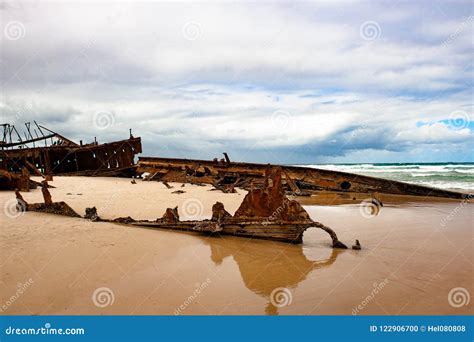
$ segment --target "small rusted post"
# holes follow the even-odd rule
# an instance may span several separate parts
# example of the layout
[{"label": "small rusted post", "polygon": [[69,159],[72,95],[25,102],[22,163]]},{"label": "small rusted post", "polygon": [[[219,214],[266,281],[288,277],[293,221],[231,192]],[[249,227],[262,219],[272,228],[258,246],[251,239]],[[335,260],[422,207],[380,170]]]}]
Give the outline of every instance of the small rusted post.
[{"label": "small rusted post", "polygon": [[231,162],[229,157],[227,153],[225,152],[223,152],[226,162],[226,163],[230,164]]},{"label": "small rusted post", "polygon": [[53,202],[52,201],[51,195],[48,189],[48,182],[46,181],[42,181],[42,192],[44,200],[45,205],[52,205]]}]

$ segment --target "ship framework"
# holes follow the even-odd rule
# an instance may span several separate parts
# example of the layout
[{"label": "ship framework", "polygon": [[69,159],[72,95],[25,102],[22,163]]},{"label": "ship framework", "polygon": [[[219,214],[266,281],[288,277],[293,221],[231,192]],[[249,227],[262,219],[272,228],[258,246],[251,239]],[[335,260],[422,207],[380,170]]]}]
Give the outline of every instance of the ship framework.
[{"label": "ship framework", "polygon": [[0,144],[0,168],[10,173],[21,173],[25,168],[32,174],[46,178],[50,178],[54,175],[83,175],[110,176],[129,175],[133,174],[135,165],[135,155],[142,152],[141,138],[132,136],[131,131],[128,139],[107,143],[98,143],[96,137],[92,143],[85,144],[81,142],[77,143],[66,137],[34,122],[34,126],[29,123],[25,124],[26,128],[23,138],[14,125],[2,124],[3,134]]}]

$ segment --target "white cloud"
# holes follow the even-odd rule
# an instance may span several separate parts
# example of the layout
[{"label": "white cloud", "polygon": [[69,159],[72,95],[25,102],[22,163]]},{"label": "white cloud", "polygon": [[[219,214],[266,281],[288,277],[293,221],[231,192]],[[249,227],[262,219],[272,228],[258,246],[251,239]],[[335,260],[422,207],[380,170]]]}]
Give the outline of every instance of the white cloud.
[{"label": "white cloud", "polygon": [[[1,48],[2,118],[10,120],[21,112],[25,120],[32,118],[72,135],[87,134],[118,138],[130,127],[147,139],[150,146],[166,141],[175,148],[190,151],[209,149],[208,155],[221,148],[273,150],[311,146],[325,148],[329,141],[352,141],[356,137],[365,148],[380,151],[400,149],[417,144],[451,143],[468,147],[472,142],[471,131],[452,132],[442,124],[416,127],[418,121],[433,122],[447,119],[454,110],[472,111],[472,26],[462,24],[472,7],[466,5],[438,6],[444,13],[432,11],[427,15],[427,4],[357,3],[188,3],[94,3],[88,2],[56,3],[27,3],[2,7],[2,24],[16,19],[25,25],[24,39],[13,41],[3,35]],[[104,109],[116,114],[116,125],[106,132],[94,132],[89,123],[93,114]],[[381,27],[380,38],[374,41],[364,40],[359,31],[360,25],[369,20],[376,21]],[[277,110],[290,113],[286,127],[273,127],[272,114]],[[187,23],[196,23],[193,40],[183,31]],[[388,134],[379,140],[374,134]]]},{"label": "white cloud", "polygon": [[422,143],[440,143],[438,142],[449,143],[462,142],[473,138],[473,137],[468,128],[461,129],[457,130],[453,129],[447,124],[439,122],[425,125],[417,128],[413,128],[409,130],[401,131],[396,135],[396,140],[404,142],[408,141],[413,144]]}]

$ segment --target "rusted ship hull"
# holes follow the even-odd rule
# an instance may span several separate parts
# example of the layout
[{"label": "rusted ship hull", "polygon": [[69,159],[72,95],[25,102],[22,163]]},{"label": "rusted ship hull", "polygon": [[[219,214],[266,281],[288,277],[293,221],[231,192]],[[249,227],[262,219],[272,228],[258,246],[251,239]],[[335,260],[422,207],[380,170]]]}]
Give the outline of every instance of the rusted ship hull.
[{"label": "rusted ship hull", "polygon": [[[223,203],[217,201],[212,207],[212,216],[210,220],[181,221],[179,217],[178,208],[167,208],[163,216],[154,221],[144,220],[136,220],[130,217],[120,217],[112,220],[99,218],[96,207],[86,208],[84,218],[96,222],[100,221],[126,225],[180,231],[189,231],[212,234],[222,234],[287,242],[297,244],[302,242],[304,231],[311,227],[319,228],[330,234],[333,248],[348,248],[338,238],[335,232],[330,228],[318,222],[312,220],[304,208],[296,201],[286,197],[282,184],[282,173],[280,168],[268,168],[262,188],[249,191],[245,196],[237,211],[232,215],[225,210]],[[24,211],[31,211],[62,215],[72,217],[81,217],[66,202],[53,202],[48,187],[48,181],[41,182],[44,203],[34,203],[30,204],[26,202],[19,191],[15,191],[18,209]]]},{"label": "rusted ship hull", "polygon": [[296,201],[286,197],[283,185],[282,171],[280,167],[271,168],[267,167],[262,186],[249,190],[236,212],[232,215],[226,211],[222,203],[216,202],[212,208],[212,220],[192,221],[180,221],[177,208],[168,208],[163,216],[155,221],[136,221],[130,218],[120,218],[113,221],[152,228],[156,228],[176,230],[194,231],[215,234],[233,235],[242,237],[264,239],[298,244],[302,242],[305,230],[311,227],[319,228],[327,232],[332,240],[332,246],[336,248],[348,248],[338,238],[333,230],[319,222],[313,221],[304,208]]},{"label": "rusted ship hull", "polygon": [[130,223],[131,225],[159,229],[176,230],[214,234],[231,235],[242,237],[263,239],[298,244],[302,242],[304,231],[311,227],[315,227],[315,223],[305,223],[283,222],[268,223],[245,221],[237,221],[234,223],[226,223],[219,225],[219,229],[215,229],[211,228],[207,229],[202,227],[202,221],[182,221],[174,224],[146,221],[138,221]]},{"label": "rusted ship hull", "polygon": [[13,126],[3,124],[4,128],[3,139],[0,145],[0,169],[13,173],[19,173],[25,168],[30,172],[39,176],[48,176],[65,174],[72,175],[85,175],[110,176],[124,174],[132,175],[135,165],[135,155],[142,152],[141,138],[130,135],[129,139],[100,144],[96,142],[82,145],[82,141],[78,144],[57,133],[35,123],[42,136],[34,137],[31,133],[28,124],[29,136],[25,134],[28,139],[15,141],[12,137],[12,132],[17,132],[17,138],[21,137]]},{"label": "rusted ship hull", "polygon": [[[470,195],[457,192],[377,178],[336,171],[294,166],[281,166],[284,174],[286,190],[296,194],[312,194],[321,191],[326,191],[347,193],[351,192],[372,194],[377,193],[418,196],[426,197],[430,196],[457,199],[463,199]],[[170,158],[139,157],[137,172],[141,173],[146,172],[150,174],[153,179],[169,181],[196,183],[206,183],[221,187],[241,187],[247,189],[258,185],[263,181],[268,164],[246,163],[240,162],[199,160]]]},{"label": "rusted ship hull", "polygon": [[30,170],[33,166],[42,173],[56,175],[64,174],[85,175],[105,175],[108,171],[110,174],[134,167],[134,155],[141,152],[141,142],[139,137],[125,140],[97,145],[85,146],[52,146],[43,148],[39,147],[27,149],[19,149],[0,151],[0,155],[5,161],[4,167],[11,172],[20,172],[23,165],[28,165]]}]

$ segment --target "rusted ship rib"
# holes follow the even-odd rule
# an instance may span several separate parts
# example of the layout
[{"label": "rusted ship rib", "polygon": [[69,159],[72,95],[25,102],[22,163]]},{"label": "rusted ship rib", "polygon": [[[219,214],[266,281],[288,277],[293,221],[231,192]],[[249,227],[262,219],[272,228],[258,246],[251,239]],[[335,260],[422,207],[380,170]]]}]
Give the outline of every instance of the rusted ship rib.
[{"label": "rusted ship rib", "polygon": [[250,190],[233,216],[226,211],[222,203],[218,202],[212,207],[212,220],[196,221],[180,221],[178,215],[177,208],[167,210],[163,217],[155,221],[131,221],[126,218],[117,220],[136,225],[157,228],[173,229],[225,234],[246,237],[266,239],[295,243],[301,243],[305,230],[312,227],[322,228],[331,236],[333,247],[346,248],[338,239],[334,231],[330,228],[318,222],[313,221],[307,212],[297,201],[288,199],[283,188],[281,167],[275,168],[267,168],[262,188]]},{"label": "rusted ship rib", "polygon": [[34,122],[35,128],[27,122],[23,138],[14,125],[2,124],[3,130],[3,136],[0,145],[0,168],[11,173],[20,173],[25,168],[33,174],[44,177],[48,176],[65,174],[72,175],[94,175],[101,176],[128,175],[132,174],[135,163],[134,159],[135,155],[142,152],[141,139],[133,137],[131,133],[129,139],[108,143],[99,144],[97,140],[90,144],[77,143],[49,129]]},{"label": "rusted ship rib", "polygon": [[[148,180],[159,180],[169,182],[204,183],[211,184],[225,192],[233,192],[234,187],[239,187],[248,190],[255,186],[261,185],[265,177],[265,171],[268,165],[262,164],[238,162],[231,162],[226,153],[224,159],[204,160],[146,157],[139,157],[137,173],[148,173]],[[321,191],[327,191],[345,193],[365,193],[372,194],[377,193],[401,195],[444,197],[444,198],[463,199],[470,195],[457,192],[377,178],[342,172],[304,167],[290,166],[282,166],[284,177],[284,187],[289,192],[300,195],[308,195],[317,193]]]},{"label": "rusted ship rib", "polygon": [[[130,217],[124,217],[111,220],[105,220],[100,218],[95,207],[86,209],[86,213],[84,217],[93,221],[102,221],[135,226],[141,226],[152,228],[198,232],[210,234],[222,234],[253,238],[266,239],[297,244],[302,242],[303,234],[306,229],[313,227],[322,229],[330,235],[333,248],[348,248],[338,238],[335,232],[330,228],[318,222],[313,221],[303,207],[297,202],[287,198],[282,186],[282,176],[280,168],[267,169],[263,187],[249,191],[237,211],[233,216],[226,211],[222,203],[217,202],[212,206],[212,219],[197,221],[180,221],[177,208],[168,208],[163,216],[155,221],[143,220],[136,220]],[[64,202],[53,202],[47,187],[47,181],[43,181],[42,191],[45,203],[27,204],[20,193],[16,191],[19,210],[43,212],[75,217],[81,217]]]}]

